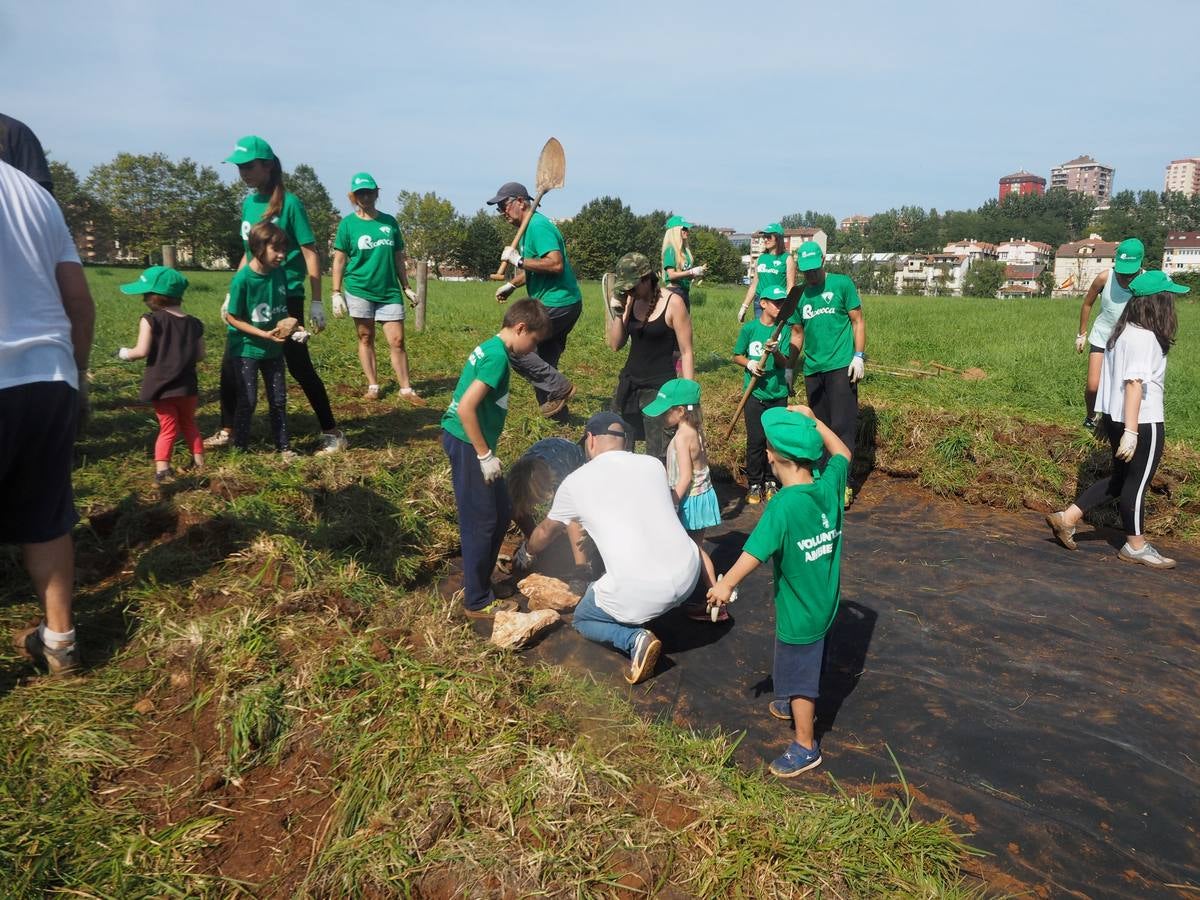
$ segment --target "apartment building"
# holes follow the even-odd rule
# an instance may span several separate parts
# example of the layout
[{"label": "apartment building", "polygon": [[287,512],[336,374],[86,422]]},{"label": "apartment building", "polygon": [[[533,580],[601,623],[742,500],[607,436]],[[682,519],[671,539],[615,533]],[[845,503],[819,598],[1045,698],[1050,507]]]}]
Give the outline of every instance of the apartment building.
[{"label": "apartment building", "polygon": [[1098,205],[1107,204],[1111,196],[1115,169],[1098,162],[1090,156],[1083,155],[1051,169],[1050,188],[1062,188],[1090,195],[1095,199]]},{"label": "apartment building", "polygon": [[1168,234],[1164,244],[1163,262],[1162,269],[1168,274],[1200,271],[1200,232],[1173,232]]},{"label": "apartment building", "polygon": [[1047,182],[1045,178],[1022,169],[1017,172],[1003,177],[999,179],[999,191],[998,198],[1001,202],[1011,195],[1044,194]]},{"label": "apartment building", "polygon": [[1193,196],[1200,192],[1200,157],[1173,160],[1167,165],[1164,182],[1164,191],[1181,193],[1189,196]]},{"label": "apartment building", "polygon": [[1049,265],[1054,256],[1054,249],[1049,243],[1028,240],[1024,238],[1012,238],[997,245],[997,259],[1007,265]]},{"label": "apartment building", "polygon": [[1113,265],[1117,243],[1104,241],[1095,233],[1087,239],[1065,244],[1057,249],[1055,256],[1053,297],[1082,296],[1097,275],[1107,272]]}]

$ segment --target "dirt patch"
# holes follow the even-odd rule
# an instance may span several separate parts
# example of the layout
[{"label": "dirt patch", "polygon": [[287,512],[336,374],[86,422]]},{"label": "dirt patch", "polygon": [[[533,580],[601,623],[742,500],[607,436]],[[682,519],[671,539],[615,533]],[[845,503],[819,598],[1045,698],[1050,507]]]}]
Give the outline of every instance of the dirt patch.
[{"label": "dirt patch", "polygon": [[701,813],[697,810],[685,805],[658,786],[645,783],[635,785],[632,792],[635,807],[644,815],[651,817],[669,830],[674,831],[685,829],[701,818]]},{"label": "dirt patch", "polygon": [[987,374],[983,369],[976,367],[972,367],[963,371],[961,376],[964,380],[973,381],[983,380],[987,378]]}]

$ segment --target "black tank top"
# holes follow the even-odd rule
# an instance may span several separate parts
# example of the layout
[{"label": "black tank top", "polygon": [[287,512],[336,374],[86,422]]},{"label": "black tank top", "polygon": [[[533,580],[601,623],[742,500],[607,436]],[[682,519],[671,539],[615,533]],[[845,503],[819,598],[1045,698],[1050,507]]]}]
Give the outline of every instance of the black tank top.
[{"label": "black tank top", "polygon": [[143,315],[151,324],[152,339],[140,393],[140,401],[147,402],[165,398],[196,395],[198,391],[196,365],[203,338],[203,323],[194,316],[176,316],[162,308]]},{"label": "black tank top", "polygon": [[675,334],[666,321],[667,302],[658,316],[645,322],[638,321],[631,316],[628,328],[630,347],[623,374],[641,383],[656,382],[658,386],[675,377],[674,354],[676,347]]}]

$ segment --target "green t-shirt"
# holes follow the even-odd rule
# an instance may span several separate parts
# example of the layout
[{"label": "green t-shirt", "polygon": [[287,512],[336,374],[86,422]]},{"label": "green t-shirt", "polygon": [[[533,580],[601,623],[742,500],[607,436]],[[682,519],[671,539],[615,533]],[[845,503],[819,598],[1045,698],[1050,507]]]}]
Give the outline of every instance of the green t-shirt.
[{"label": "green t-shirt", "polygon": [[346,290],[357,297],[379,303],[403,303],[404,297],[399,285],[394,253],[404,251],[404,242],[396,221],[392,216],[378,212],[374,219],[364,219],[355,214],[348,215],[339,223],[333,247],[348,256],[343,284]]},{"label": "green t-shirt", "polygon": [[[281,267],[259,275],[248,265],[235,274],[230,286],[229,314],[262,330],[269,331],[282,319],[288,316],[286,277]],[[231,356],[256,359],[273,359],[283,354],[283,344],[244,333],[228,325],[228,351]]]},{"label": "green t-shirt", "polygon": [[761,519],[744,545],[744,551],[762,562],[773,561],[778,640],[788,644],[808,644],[820,640],[829,630],[836,614],[840,595],[840,562],[844,494],[848,473],[848,459],[839,455],[832,457],[820,477],[810,484],[785,487],[776,494],[765,507]]},{"label": "green t-shirt", "polygon": [[671,282],[667,277],[667,269],[674,269],[681,270],[691,268],[693,264],[693,259],[690,248],[684,248],[683,258],[682,262],[677,260],[674,246],[668,246],[663,250],[662,259],[663,272],[661,277],[664,284],[673,284],[683,287],[685,291],[690,290],[692,278],[678,278]]},{"label": "green t-shirt", "polygon": [[854,356],[853,328],[848,315],[849,311],[860,308],[862,304],[856,288],[849,276],[827,272],[824,285],[820,287],[805,287],[803,294],[789,323],[804,328],[804,375],[810,375],[848,367]]},{"label": "green t-shirt", "polygon": [[[304,296],[307,273],[306,265],[300,249],[303,245],[316,243],[303,203],[293,194],[285,191],[284,200],[280,213],[271,220],[284,231],[288,240],[288,249],[283,268],[286,275],[288,296]],[[261,220],[269,205],[270,195],[251,194],[243,200],[241,234],[246,259],[250,258],[248,239],[250,229]]]},{"label": "green t-shirt", "polygon": [[561,273],[553,275],[525,270],[528,294],[547,307],[565,307],[581,302],[582,296],[574,273],[567,258],[564,239],[555,225],[540,212],[534,212],[522,238],[519,251],[522,256],[535,259],[543,257],[556,249],[562,255],[563,269]]},{"label": "green t-shirt", "polygon": [[760,297],[765,296],[769,288],[777,286],[786,290],[787,276],[787,254],[773,254],[764,252],[758,256],[755,264],[757,274],[756,295]]},{"label": "green t-shirt", "polygon": [[[775,326],[763,324],[759,318],[744,324],[740,330],[733,349],[733,354],[745,356],[751,360],[761,359],[764,345],[770,338]],[[765,373],[758,381],[751,395],[760,400],[769,401],[787,398],[789,394],[784,369],[778,367],[773,354],[763,366]],[[791,325],[785,325],[781,332],[779,340],[780,351],[786,355],[790,349]],[[743,392],[749,383],[750,375],[748,371],[744,373]]]},{"label": "green t-shirt", "polygon": [[443,416],[441,422],[443,428],[452,435],[465,442],[470,442],[458,414],[458,403],[470,385],[477,380],[484,382],[490,389],[477,408],[477,416],[483,436],[489,448],[495,449],[506,418],[509,402],[509,384],[510,370],[507,350],[500,336],[496,335],[478,346],[471,352],[460,376],[453,395],[453,399]]}]

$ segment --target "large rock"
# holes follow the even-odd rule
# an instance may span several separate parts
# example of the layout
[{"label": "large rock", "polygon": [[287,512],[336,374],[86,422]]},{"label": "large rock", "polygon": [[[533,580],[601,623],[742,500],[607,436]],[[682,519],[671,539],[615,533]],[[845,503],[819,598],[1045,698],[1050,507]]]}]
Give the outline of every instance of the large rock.
[{"label": "large rock", "polygon": [[566,582],[559,579],[535,573],[528,576],[520,581],[517,586],[521,593],[528,598],[528,606],[530,610],[550,610],[565,611],[572,610],[579,602],[580,596],[572,592]]},{"label": "large rock", "polygon": [[497,612],[495,616],[491,642],[497,646],[507,649],[520,649],[541,633],[560,621],[561,617],[557,611],[549,609],[542,609],[527,613],[503,611]]}]

